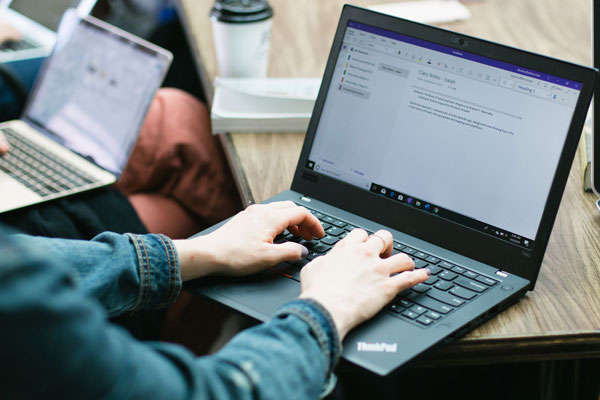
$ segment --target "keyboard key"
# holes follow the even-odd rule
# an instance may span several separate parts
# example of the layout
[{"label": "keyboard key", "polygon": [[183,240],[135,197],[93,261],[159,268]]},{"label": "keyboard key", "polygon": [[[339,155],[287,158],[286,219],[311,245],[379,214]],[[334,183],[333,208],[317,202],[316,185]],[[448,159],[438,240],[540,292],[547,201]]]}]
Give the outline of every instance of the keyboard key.
[{"label": "keyboard key", "polygon": [[427,281],[423,282],[428,285],[432,285],[439,281],[439,278],[435,276],[430,276],[430,277]]},{"label": "keyboard key", "polygon": [[464,277],[460,277],[454,281],[454,283],[463,287],[470,290],[480,293],[486,290],[487,286],[478,282],[468,279]]},{"label": "keyboard key", "polygon": [[449,271],[444,271],[438,275],[438,277],[445,280],[450,281],[454,279],[458,276],[456,273]]},{"label": "keyboard key", "polygon": [[394,250],[401,251],[407,246],[405,246],[399,243],[395,242],[394,242],[393,246]]},{"label": "keyboard key", "polygon": [[396,313],[402,313],[405,309],[405,308],[398,304],[391,304],[389,308],[392,311]]},{"label": "keyboard key", "polygon": [[445,281],[441,281],[434,285],[435,288],[446,291],[454,286],[452,283]]},{"label": "keyboard key", "polygon": [[407,254],[413,254],[417,251],[414,249],[409,247],[405,247],[402,251]]},{"label": "keyboard key", "polygon": [[413,303],[405,299],[402,299],[396,302],[402,306],[407,308],[412,306],[413,304]]},{"label": "keyboard key", "polygon": [[481,275],[477,277],[476,280],[489,286],[492,286],[496,284],[498,282],[490,278]]},{"label": "keyboard key", "polygon": [[450,294],[449,293],[432,288],[433,289],[429,291],[425,294],[428,296],[443,303],[457,307],[463,305],[465,301],[461,299]]},{"label": "keyboard key", "polygon": [[339,220],[334,220],[333,225],[334,225],[339,228],[342,228],[346,226],[346,223],[343,222]]},{"label": "keyboard key", "polygon": [[321,256],[321,254],[313,251],[310,251],[306,258],[311,261],[320,256]]},{"label": "keyboard key", "polygon": [[431,319],[425,316],[421,316],[417,319],[417,323],[418,322],[426,326],[431,325],[434,321]]},{"label": "keyboard key", "polygon": [[475,292],[457,286],[457,287],[452,288],[449,292],[451,294],[467,300],[469,300],[473,298],[477,295]]},{"label": "keyboard key", "polygon": [[444,271],[441,268],[435,265],[429,265],[428,268],[432,276],[433,275],[437,275],[439,272]]},{"label": "keyboard key", "polygon": [[450,306],[433,299],[423,294],[415,293],[409,294],[409,298],[417,304],[441,314],[446,314],[452,311],[453,307]]},{"label": "keyboard key", "polygon": [[325,223],[321,222],[321,224],[324,230],[326,231],[332,227],[332,225]]},{"label": "keyboard key", "polygon": [[462,274],[467,271],[463,268],[459,266],[455,266],[450,270],[458,274]]},{"label": "keyboard key", "polygon": [[439,265],[440,266],[447,269],[451,269],[455,266],[454,265],[446,261],[442,261]]},{"label": "keyboard key", "polygon": [[323,221],[330,224],[334,224],[335,221],[337,221],[333,218],[329,216],[325,215],[322,219],[323,219]]},{"label": "keyboard key", "polygon": [[467,270],[462,274],[468,278],[474,279],[479,275],[471,271]]},{"label": "keyboard key", "polygon": [[432,311],[428,311],[425,315],[426,317],[431,319],[436,320],[440,319],[442,316],[442,315],[436,312]]},{"label": "keyboard key", "polygon": [[317,253],[324,253],[328,252],[331,248],[331,247],[327,245],[322,243],[319,243],[313,247],[313,251]]},{"label": "keyboard key", "polygon": [[334,236],[339,236],[346,231],[337,227],[331,227],[325,232],[329,235]]},{"label": "keyboard key", "polygon": [[424,260],[429,257],[429,255],[425,253],[420,251],[416,251],[414,254],[414,256]]},{"label": "keyboard key", "polygon": [[430,290],[430,286],[426,285],[422,283],[419,283],[412,288],[413,291],[420,293],[424,293]]},{"label": "keyboard key", "polygon": [[346,226],[344,228],[347,232],[351,232],[352,230],[357,228],[356,226],[348,224],[346,224]]},{"label": "keyboard key", "polygon": [[415,268],[418,269],[424,268],[428,266],[429,264],[421,259],[415,258],[413,260],[415,264]]},{"label": "keyboard key", "polygon": [[408,318],[412,319],[416,319],[419,315],[409,310],[407,310],[400,314]]},{"label": "keyboard key", "polygon": [[420,315],[426,312],[428,310],[423,307],[418,305],[416,305],[412,307],[411,306],[410,311],[411,311],[419,315]]},{"label": "keyboard key", "polygon": [[329,245],[335,245],[339,240],[339,238],[331,236],[328,235],[321,239],[319,240],[323,243]]},{"label": "keyboard key", "polygon": [[426,258],[426,261],[432,264],[436,264],[440,262],[440,259],[434,256],[430,256]]}]

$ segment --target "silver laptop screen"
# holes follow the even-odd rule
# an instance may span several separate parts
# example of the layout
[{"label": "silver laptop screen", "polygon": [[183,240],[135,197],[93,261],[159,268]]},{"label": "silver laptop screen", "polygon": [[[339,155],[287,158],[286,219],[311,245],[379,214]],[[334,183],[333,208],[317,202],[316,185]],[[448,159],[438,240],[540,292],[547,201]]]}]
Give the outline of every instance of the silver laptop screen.
[{"label": "silver laptop screen", "polygon": [[19,13],[44,26],[53,31],[56,31],[64,12],[69,8],[77,6],[79,0],[12,0],[9,4],[9,8]]},{"label": "silver laptop screen", "polygon": [[[31,120],[59,137],[63,144],[78,153],[90,157],[99,165],[118,174],[124,169],[151,100],[161,83],[170,61],[170,55],[157,52],[139,44],[120,34],[95,25],[75,17],[75,12],[70,12],[62,23],[55,48],[36,84],[35,92],[26,111],[25,118]],[[73,21],[69,21],[70,14]]]},{"label": "silver laptop screen", "polygon": [[407,207],[415,207],[437,216],[472,228],[525,248],[532,248],[581,88],[580,83],[362,24],[351,21],[347,28],[306,167],[386,197]]}]

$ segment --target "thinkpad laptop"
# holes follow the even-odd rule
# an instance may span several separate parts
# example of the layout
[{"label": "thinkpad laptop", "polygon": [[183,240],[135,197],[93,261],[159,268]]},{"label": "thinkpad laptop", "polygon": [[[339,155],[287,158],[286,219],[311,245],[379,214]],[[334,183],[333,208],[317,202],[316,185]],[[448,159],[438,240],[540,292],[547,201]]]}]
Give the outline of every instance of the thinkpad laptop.
[{"label": "thinkpad laptop", "polygon": [[385,228],[395,236],[394,251],[410,254],[418,268],[430,268],[432,278],[399,295],[385,310],[345,338],[343,358],[383,376],[438,344],[452,340],[505,309],[534,287],[589,106],[595,82],[595,70],[459,34],[349,6],[344,7],[320,90],[290,191],[279,194],[268,201],[292,200],[305,207],[321,220],[328,236],[308,243],[289,234],[278,237],[279,241],[291,240],[303,243],[310,251],[307,259],[295,265],[284,264],[267,273],[251,278],[203,283],[198,292],[260,320],[268,320],[278,307],[299,295],[299,271],[308,261],[326,252],[352,229],[358,226],[372,232]]},{"label": "thinkpad laptop", "polygon": [[160,85],[172,60],[172,54],[92,17],[80,18],[74,10],[69,10],[62,21],[54,50],[46,62],[37,80],[22,119],[0,124],[0,129],[11,146],[10,151],[0,159],[0,212],[4,212],[108,185],[115,182],[126,164],[151,101]]}]

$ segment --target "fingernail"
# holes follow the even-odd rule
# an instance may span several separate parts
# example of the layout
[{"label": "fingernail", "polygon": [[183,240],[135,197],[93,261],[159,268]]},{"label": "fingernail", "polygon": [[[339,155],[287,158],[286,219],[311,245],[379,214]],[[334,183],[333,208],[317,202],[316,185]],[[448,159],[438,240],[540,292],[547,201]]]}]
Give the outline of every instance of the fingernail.
[{"label": "fingernail", "polygon": [[308,255],[309,251],[305,246],[301,245],[300,245],[302,249],[301,250],[301,257],[304,258]]},{"label": "fingernail", "polygon": [[430,270],[429,268],[425,268],[424,271],[428,274],[426,275],[430,276],[432,275]]}]

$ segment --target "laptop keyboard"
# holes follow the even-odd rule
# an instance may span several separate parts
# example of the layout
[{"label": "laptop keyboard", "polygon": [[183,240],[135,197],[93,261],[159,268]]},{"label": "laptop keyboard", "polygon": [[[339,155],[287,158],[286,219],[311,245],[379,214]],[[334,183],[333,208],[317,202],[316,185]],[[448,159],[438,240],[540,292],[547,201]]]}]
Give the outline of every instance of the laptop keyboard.
[{"label": "laptop keyboard", "polygon": [[[414,260],[416,269],[428,268],[432,274],[427,281],[401,293],[386,308],[391,315],[417,324],[423,327],[428,327],[438,323],[451,313],[476,299],[492,286],[496,285],[498,281],[482,275],[467,268],[454,264],[435,255],[421,251],[398,241],[394,241],[393,250],[394,255],[401,252],[408,254]],[[275,239],[276,243],[291,241],[299,243],[308,248],[309,254],[305,259],[292,263],[293,268],[281,272],[283,276],[299,281],[300,272],[301,268],[317,257],[325,254],[340,240],[357,227],[340,219],[300,205],[306,208],[319,219],[326,233],[325,237],[308,241],[286,232]],[[374,233],[368,230],[369,235]]]},{"label": "laptop keyboard", "polygon": [[34,48],[39,46],[31,41],[26,39],[15,41],[10,40],[0,44],[0,51],[5,52],[25,50]]},{"label": "laptop keyboard", "polygon": [[0,170],[4,172],[39,195],[44,197],[96,183],[94,178],[56,156],[9,128],[2,128],[1,131],[10,145],[10,150],[6,155],[0,158]]}]

